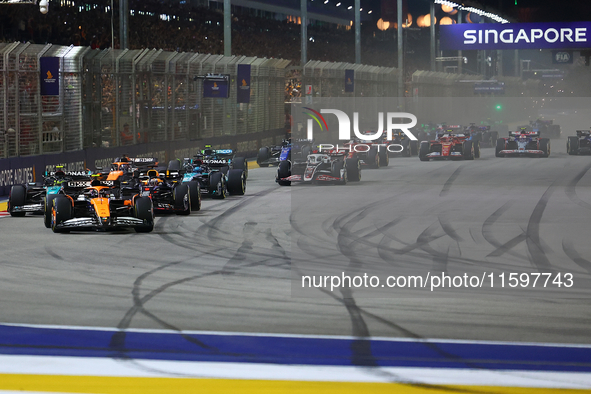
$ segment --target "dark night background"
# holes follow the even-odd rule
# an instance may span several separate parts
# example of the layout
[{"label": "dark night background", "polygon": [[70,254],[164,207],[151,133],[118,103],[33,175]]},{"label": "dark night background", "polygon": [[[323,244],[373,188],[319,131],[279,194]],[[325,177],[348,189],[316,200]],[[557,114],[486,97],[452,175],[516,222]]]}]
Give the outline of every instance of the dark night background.
[{"label": "dark night background", "polygon": [[[591,19],[591,1],[567,1],[559,2],[547,0],[479,0],[476,4],[481,4],[485,9],[489,7],[498,10],[500,14],[506,15],[513,20],[519,22],[572,21],[583,21]],[[465,2],[466,6],[473,3]]]}]

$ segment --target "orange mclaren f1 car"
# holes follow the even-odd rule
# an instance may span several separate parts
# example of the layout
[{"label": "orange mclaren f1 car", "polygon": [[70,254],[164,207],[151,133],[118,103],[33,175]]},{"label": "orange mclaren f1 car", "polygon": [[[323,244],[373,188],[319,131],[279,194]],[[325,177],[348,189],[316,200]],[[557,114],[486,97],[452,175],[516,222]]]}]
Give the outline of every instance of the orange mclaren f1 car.
[{"label": "orange mclaren f1 car", "polygon": [[93,180],[88,187],[81,189],[79,193],[73,194],[58,194],[53,200],[51,211],[51,227],[54,232],[67,232],[71,230],[84,229],[108,230],[118,228],[132,227],[137,232],[152,232],[154,225],[154,210],[150,197],[142,197],[137,194],[128,199],[119,198],[117,191],[114,187],[101,184],[99,180]]}]

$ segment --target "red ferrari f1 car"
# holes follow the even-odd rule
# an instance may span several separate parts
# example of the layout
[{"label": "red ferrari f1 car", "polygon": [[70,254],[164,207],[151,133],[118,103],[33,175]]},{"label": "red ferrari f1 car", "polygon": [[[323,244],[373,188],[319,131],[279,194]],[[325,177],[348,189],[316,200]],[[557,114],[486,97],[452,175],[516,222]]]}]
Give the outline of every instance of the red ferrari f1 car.
[{"label": "red ferrari f1 car", "polygon": [[421,161],[428,161],[431,159],[456,159],[473,160],[480,157],[480,148],[479,141],[472,141],[468,133],[454,133],[452,129],[442,133],[438,133],[435,140],[421,142],[419,150],[419,157]]}]

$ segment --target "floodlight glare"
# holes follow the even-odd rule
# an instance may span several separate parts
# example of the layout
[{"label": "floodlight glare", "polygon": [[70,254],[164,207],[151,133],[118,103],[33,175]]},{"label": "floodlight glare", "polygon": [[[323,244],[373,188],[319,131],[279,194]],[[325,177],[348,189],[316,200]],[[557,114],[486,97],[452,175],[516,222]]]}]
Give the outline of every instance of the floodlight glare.
[{"label": "floodlight glare", "polygon": [[43,14],[47,14],[48,13],[49,1],[50,0],[40,0],[39,3],[40,12]]}]

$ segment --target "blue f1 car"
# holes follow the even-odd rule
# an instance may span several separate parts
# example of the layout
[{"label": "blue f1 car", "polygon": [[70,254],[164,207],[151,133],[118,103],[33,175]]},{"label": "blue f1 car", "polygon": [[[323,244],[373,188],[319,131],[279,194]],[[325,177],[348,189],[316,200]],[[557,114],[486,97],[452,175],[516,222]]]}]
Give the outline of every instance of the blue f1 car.
[{"label": "blue f1 car", "polygon": [[567,142],[567,153],[570,155],[591,154],[591,130],[576,130],[576,136],[569,136]]}]

